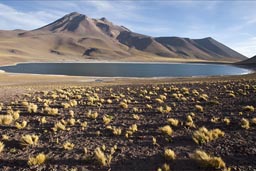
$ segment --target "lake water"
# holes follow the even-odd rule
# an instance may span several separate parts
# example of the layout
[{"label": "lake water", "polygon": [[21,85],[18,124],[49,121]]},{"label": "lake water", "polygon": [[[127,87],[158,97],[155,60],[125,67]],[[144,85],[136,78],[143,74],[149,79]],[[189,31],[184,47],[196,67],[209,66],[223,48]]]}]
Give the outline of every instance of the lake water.
[{"label": "lake water", "polygon": [[161,64],[145,63],[147,64],[139,63],[23,63],[12,66],[6,66],[0,67],[0,70],[13,73],[21,73],[44,74],[62,75],[81,76],[87,76],[110,77],[180,77],[203,76],[228,75],[239,75],[249,73],[251,72],[251,70],[230,65],[218,64],[201,64],[197,63],[183,64],[176,63],[168,64]]}]

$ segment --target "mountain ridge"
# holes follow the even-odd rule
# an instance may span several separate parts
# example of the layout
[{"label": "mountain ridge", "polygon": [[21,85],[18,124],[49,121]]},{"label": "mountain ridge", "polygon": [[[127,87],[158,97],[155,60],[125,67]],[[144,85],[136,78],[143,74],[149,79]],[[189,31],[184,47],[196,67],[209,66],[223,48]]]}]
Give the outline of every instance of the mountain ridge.
[{"label": "mountain ridge", "polygon": [[[36,29],[27,31],[18,30],[14,31],[0,31],[0,35],[6,35],[2,41],[0,41],[0,53],[9,56],[14,56],[17,58],[23,58],[27,55],[30,61],[32,59],[37,60],[36,55],[41,59],[48,58],[67,60],[69,59],[82,60],[90,59],[101,60],[128,60],[149,61],[165,61],[177,59],[188,61],[189,60],[222,61],[228,61],[233,62],[247,59],[246,57],[210,37],[199,39],[195,39],[176,37],[154,37],[137,33],[136,33],[125,27],[116,25],[104,17],[97,19],[90,18],[83,14],[72,12],[51,23]],[[14,53],[9,49],[11,49],[21,53]]]},{"label": "mountain ridge", "polygon": [[244,65],[256,65],[256,55],[248,59],[238,62],[237,64]]}]

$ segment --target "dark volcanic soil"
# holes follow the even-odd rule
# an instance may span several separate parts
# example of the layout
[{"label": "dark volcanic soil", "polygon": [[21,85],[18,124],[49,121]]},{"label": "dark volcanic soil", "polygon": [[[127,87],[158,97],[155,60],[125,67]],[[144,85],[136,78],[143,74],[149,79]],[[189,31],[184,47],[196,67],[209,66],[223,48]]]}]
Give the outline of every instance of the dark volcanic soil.
[{"label": "dark volcanic soil", "polygon": [[[26,120],[29,124],[23,129],[17,129],[14,123],[0,126],[1,135],[6,135],[10,138],[1,140],[5,145],[4,149],[0,154],[0,170],[79,170],[109,170],[114,171],[127,170],[151,171],[156,170],[164,164],[168,163],[172,171],[215,170],[211,168],[205,168],[201,166],[191,158],[191,154],[197,149],[201,149],[211,155],[221,157],[228,167],[234,170],[252,171],[256,169],[256,125],[252,123],[251,119],[256,117],[256,113],[252,111],[246,111],[242,108],[247,105],[256,107],[256,80],[238,80],[236,81],[218,81],[210,83],[206,82],[198,83],[130,85],[98,87],[73,87],[45,92],[36,92],[29,95],[17,97],[16,101],[8,104],[3,104],[1,115],[7,114],[8,105],[15,111],[20,109],[20,118],[16,121],[20,122]],[[225,136],[202,145],[196,144],[192,138],[193,132],[204,125],[209,130],[218,128],[225,132]],[[95,160],[94,150],[104,145],[106,146],[105,154],[109,154],[110,148],[116,144],[117,148],[114,154],[110,166],[102,166]],[[182,123],[176,127],[172,126],[173,130],[172,136],[167,136],[159,132],[158,128],[167,125],[167,118],[176,118]],[[46,154],[47,160],[42,166],[28,166],[27,162],[29,157],[34,156],[42,152]],[[20,146],[21,136],[27,134],[34,134],[39,136],[38,145]],[[70,110],[74,112],[73,117],[76,121],[74,125],[67,123],[66,130],[53,131],[54,124],[63,119],[62,124],[71,119]],[[113,120],[108,124],[122,129],[121,135],[113,135],[112,131],[106,128],[102,118],[107,114]],[[172,149],[176,154],[176,159],[172,161],[165,160],[163,153],[166,148]],[[22,105],[21,101],[27,101],[38,105],[37,112],[28,113],[26,106]],[[193,119],[196,128],[185,126],[186,118],[192,111],[195,115]],[[43,111],[46,102],[50,108],[58,108],[58,115],[51,115]],[[129,138],[125,138],[125,133],[133,123],[137,125],[138,131],[134,132]],[[241,128],[241,118],[249,119],[250,123],[250,129]],[[72,150],[63,150],[63,145],[67,140],[75,145]],[[172,107],[171,111],[163,114],[157,108],[166,105]],[[78,104],[72,107],[64,108],[62,103],[68,103],[74,98]],[[99,114],[96,119],[89,118],[87,114],[90,110]],[[164,95],[167,99],[161,104],[155,101],[160,95]],[[126,100],[129,108],[121,108],[119,103]],[[203,113],[197,110],[194,105],[199,105],[203,106]],[[225,124],[223,120],[225,117],[230,119],[230,125]],[[87,121],[87,126],[83,131],[81,123]],[[48,121],[43,124],[38,121],[43,117]],[[140,120],[134,119],[132,114],[137,114]],[[154,136],[158,145],[151,143]],[[209,98],[203,98],[202,94],[206,94]],[[113,103],[108,103],[106,99],[110,99]],[[146,106],[151,104],[152,109]],[[87,154],[83,151],[87,148]],[[211,121],[215,118],[215,122]]]}]

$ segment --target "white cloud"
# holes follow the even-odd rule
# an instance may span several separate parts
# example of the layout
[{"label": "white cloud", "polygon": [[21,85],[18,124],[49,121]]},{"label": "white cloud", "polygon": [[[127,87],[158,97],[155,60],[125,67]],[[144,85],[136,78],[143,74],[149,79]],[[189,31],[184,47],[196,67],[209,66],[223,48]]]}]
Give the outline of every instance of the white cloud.
[{"label": "white cloud", "polygon": [[53,14],[45,11],[27,12],[27,13],[19,11],[6,5],[0,3],[0,16],[1,20],[0,24],[0,28],[3,29],[9,30],[10,29],[34,29],[42,26],[46,24],[53,19],[56,19],[56,15]]}]

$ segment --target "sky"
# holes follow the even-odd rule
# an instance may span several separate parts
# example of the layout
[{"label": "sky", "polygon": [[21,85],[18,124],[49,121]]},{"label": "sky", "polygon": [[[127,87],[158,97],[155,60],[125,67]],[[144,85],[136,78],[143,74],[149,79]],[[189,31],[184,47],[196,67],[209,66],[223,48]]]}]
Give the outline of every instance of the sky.
[{"label": "sky", "polygon": [[105,17],[110,21],[117,25],[122,25],[135,32],[148,35],[155,37],[164,36],[173,36],[193,38],[197,39],[207,37],[211,37],[248,57],[256,56],[256,1],[234,1],[230,0],[214,1],[210,1],[182,0],[178,1],[166,0],[113,0],[28,0],[0,0],[0,30],[24,29],[29,30],[37,28],[50,23],[58,19],[71,12],[78,12],[92,18],[98,18]]}]

